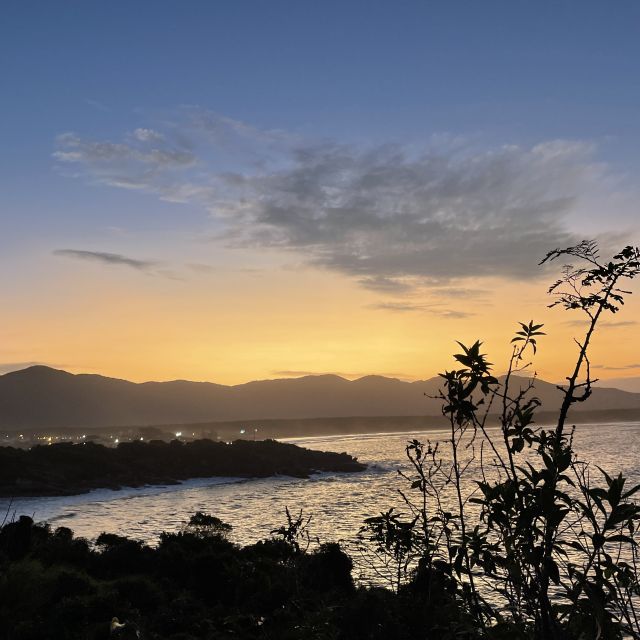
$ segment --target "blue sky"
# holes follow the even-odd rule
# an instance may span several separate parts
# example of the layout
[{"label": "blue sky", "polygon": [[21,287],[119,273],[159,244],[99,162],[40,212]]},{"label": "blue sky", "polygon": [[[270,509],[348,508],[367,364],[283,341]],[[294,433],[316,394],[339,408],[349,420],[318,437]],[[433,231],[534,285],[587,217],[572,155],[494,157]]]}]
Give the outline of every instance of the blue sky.
[{"label": "blue sky", "polygon": [[341,2],[215,2],[27,2],[5,2],[2,23],[3,77],[7,91],[3,100],[3,134],[18,162],[35,164],[34,152],[46,151],[59,130],[115,131],[136,121],[136,113],[171,108],[178,104],[198,104],[258,126],[301,129],[339,136],[413,138],[433,131],[482,132],[502,140],[565,137],[614,137],[622,149],[630,150],[638,134],[637,110],[640,93],[637,66],[640,55],[640,6],[635,2],[427,2],[381,2],[376,0]]},{"label": "blue sky", "polygon": [[[640,169],[640,4],[636,2],[414,1],[241,1],[35,2],[5,1],[0,24],[0,69],[4,86],[0,124],[0,203],[2,264],[17,276],[5,293],[17,309],[16,291],[25,285],[46,287],[49,268],[70,279],[79,266],[129,269],[132,281],[141,274],[184,278],[190,256],[209,267],[236,260],[262,270],[278,247],[291,259],[381,292],[416,294],[443,285],[440,264],[464,285],[480,255],[496,256],[476,271],[492,278],[502,269],[509,279],[523,277],[522,255],[531,262],[547,242],[573,239],[580,231],[636,233],[636,186]],[[442,235],[441,254],[428,243],[409,247],[412,227],[429,223]],[[516,248],[497,247],[490,232],[484,240],[464,236],[474,226],[508,230]],[[448,264],[442,255],[459,245],[469,246],[467,265]],[[424,311],[419,303],[381,300],[380,308]],[[403,259],[401,254],[419,250],[433,257],[422,265]],[[355,192],[378,175],[368,203]],[[425,175],[440,186],[425,195],[418,186]],[[202,239],[219,238],[205,250]],[[415,213],[421,207],[431,208],[425,217]]]},{"label": "blue sky", "polygon": [[[37,194],[24,195],[26,189],[46,190],[52,199],[80,198],[76,188],[60,182],[50,169],[54,137],[64,130],[106,136],[144,123],[147,117],[183,104],[198,105],[255,125],[356,140],[419,140],[436,133],[480,136],[495,143],[528,143],[557,137],[596,141],[601,157],[636,176],[640,135],[640,5],[635,2],[430,2],[426,1],[256,2],[31,2],[5,2],[0,30],[4,87],[0,164],[5,205],[29,219],[39,200]],[[57,220],[63,212],[55,206]]]}]

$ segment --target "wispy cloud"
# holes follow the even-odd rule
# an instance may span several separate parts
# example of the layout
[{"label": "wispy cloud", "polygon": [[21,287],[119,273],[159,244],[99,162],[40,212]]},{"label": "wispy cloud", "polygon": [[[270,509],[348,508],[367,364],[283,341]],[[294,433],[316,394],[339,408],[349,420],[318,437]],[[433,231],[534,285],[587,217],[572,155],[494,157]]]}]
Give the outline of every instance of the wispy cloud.
[{"label": "wispy cloud", "polygon": [[[618,321],[603,321],[599,323],[600,328],[623,328],[637,325],[639,321],[631,320],[622,320]],[[589,318],[583,317],[583,318],[564,321],[561,323],[567,326],[586,328],[589,322]]]},{"label": "wispy cloud", "polygon": [[442,287],[440,288],[434,288],[431,290],[431,294],[438,297],[451,299],[476,300],[485,298],[491,294],[490,290],[478,288]]},{"label": "wispy cloud", "polygon": [[397,278],[391,278],[381,275],[377,275],[375,276],[371,276],[358,280],[359,284],[364,287],[373,291],[391,294],[399,295],[407,293],[413,289],[413,284]]},{"label": "wispy cloud", "polygon": [[425,306],[408,302],[381,302],[368,305],[368,308],[376,310],[380,310],[400,312],[417,312],[415,311],[423,312],[426,310]]},{"label": "wispy cloud", "polygon": [[469,312],[458,310],[442,310],[432,312],[441,317],[453,320],[462,319],[472,317],[476,315],[474,312]]},{"label": "wispy cloud", "polygon": [[580,209],[582,192],[609,189],[606,168],[594,160],[591,144],[556,139],[532,146],[504,146],[478,151],[459,142],[420,149],[384,144],[363,147],[330,141],[316,142],[277,131],[267,131],[205,110],[190,108],[163,122],[163,126],[140,128],[116,141],[89,140],[74,134],[60,135],[54,156],[61,166],[75,167],[78,175],[119,188],[143,190],[165,200],[198,205],[217,223],[216,241],[231,247],[288,251],[301,257],[308,265],[333,270],[356,279],[363,287],[396,295],[427,287],[439,287],[442,296],[463,297],[467,287],[458,285],[462,280],[489,277],[531,279],[540,274],[535,265],[550,248],[571,244],[580,238],[568,228],[567,220]]},{"label": "wispy cloud", "polygon": [[165,140],[164,135],[152,129],[144,128],[138,128],[133,131],[133,137],[137,140],[141,142],[161,142]]},{"label": "wispy cloud", "polygon": [[105,252],[70,249],[60,249],[52,251],[54,255],[76,259],[96,262],[109,265],[119,265],[128,267],[136,270],[148,272],[158,267],[161,263],[154,261],[135,259],[121,254]]},{"label": "wispy cloud", "polygon": [[162,187],[170,174],[183,171],[196,164],[196,159],[189,149],[168,142],[161,133],[151,129],[137,129],[131,134],[127,134],[123,141],[117,142],[88,140],[70,132],[57,136],[57,148],[53,155],[59,166],[76,169],[74,175],[83,176],[95,182],[123,189],[151,191],[161,196],[166,195],[168,199],[179,196],[180,192],[188,194],[192,191],[182,178],[176,180],[172,186]]},{"label": "wispy cloud", "polygon": [[638,321],[632,320],[622,320],[620,321],[606,321],[602,323],[602,326],[610,328],[622,328],[632,326],[636,326],[638,323]]},{"label": "wispy cloud", "polygon": [[412,312],[416,312],[427,313],[431,315],[453,320],[467,318],[476,315],[475,313],[466,311],[451,309],[447,309],[437,305],[423,304],[408,302],[395,302],[385,302],[375,303],[368,306],[369,309],[397,312],[401,313]]},{"label": "wispy cloud", "polygon": [[640,369],[640,363],[635,363],[631,364],[617,366],[612,366],[600,364],[594,365],[594,369],[606,370],[617,371],[629,370]]}]

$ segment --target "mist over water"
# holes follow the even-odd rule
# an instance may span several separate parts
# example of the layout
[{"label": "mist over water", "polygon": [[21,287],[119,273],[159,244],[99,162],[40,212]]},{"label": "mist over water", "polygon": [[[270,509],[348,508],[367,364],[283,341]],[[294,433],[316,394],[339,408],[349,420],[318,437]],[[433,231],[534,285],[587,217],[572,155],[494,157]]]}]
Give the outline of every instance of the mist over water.
[{"label": "mist over water", "polygon": [[[283,477],[259,479],[216,478],[191,480],[178,485],[119,490],[99,490],[79,496],[16,499],[10,504],[7,499],[0,500],[0,519],[6,512],[30,515],[37,521],[48,521],[53,528],[67,526],[80,536],[93,540],[103,531],[124,535],[154,544],[162,531],[177,531],[195,511],[206,511],[233,525],[231,540],[242,544],[251,543],[269,536],[270,531],[285,523],[285,506],[295,513],[301,509],[312,518],[309,530],[322,541],[353,540],[365,518],[396,505],[401,510],[402,504],[396,489],[405,487],[397,469],[407,469],[404,447],[409,439],[444,441],[447,437],[447,430],[431,430],[420,432],[299,438],[290,441],[310,449],[348,452],[369,466],[363,473],[317,474],[308,479]],[[578,425],[575,436],[576,450],[582,459],[599,466],[611,474],[624,473],[630,485],[640,483],[640,423],[617,423],[598,425]],[[469,473],[465,479],[471,485],[477,474]],[[446,451],[446,443],[442,441],[443,455]]]}]

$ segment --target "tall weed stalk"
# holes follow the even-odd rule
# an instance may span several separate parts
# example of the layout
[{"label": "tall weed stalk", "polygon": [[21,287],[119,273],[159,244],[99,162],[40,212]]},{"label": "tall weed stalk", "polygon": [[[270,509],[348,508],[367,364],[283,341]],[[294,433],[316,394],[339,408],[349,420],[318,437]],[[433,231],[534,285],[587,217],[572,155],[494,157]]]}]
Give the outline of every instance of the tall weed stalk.
[{"label": "tall weed stalk", "polygon": [[585,320],[585,335],[577,341],[577,359],[564,384],[558,386],[562,398],[555,426],[541,429],[534,420],[540,402],[536,395],[536,375],[529,372],[544,325],[521,322],[513,338],[506,374],[496,378],[479,341],[455,354],[456,367],[441,374],[443,385],[439,395],[449,431],[447,440],[440,443],[412,441],[405,447],[410,470],[400,472],[408,487],[399,491],[408,513],[389,511],[366,520],[359,536],[384,562],[379,566],[397,592],[418,580],[427,586],[427,595],[446,586],[466,611],[478,635],[491,638],[534,638],[538,639],[593,638],[601,639],[640,638],[640,586],[637,573],[640,508],[633,499],[640,486],[629,487],[623,475],[612,476],[580,457],[574,447],[574,427],[568,427],[571,407],[588,399],[596,381],[591,374],[589,349],[602,315],[618,312],[629,292],[622,285],[640,274],[640,249],[628,246],[608,260],[601,259],[596,242],[585,241],[575,246],[550,252],[540,264],[568,258],[577,264],[564,266],[560,278],[548,289],[553,301],[550,305],[581,313]]}]

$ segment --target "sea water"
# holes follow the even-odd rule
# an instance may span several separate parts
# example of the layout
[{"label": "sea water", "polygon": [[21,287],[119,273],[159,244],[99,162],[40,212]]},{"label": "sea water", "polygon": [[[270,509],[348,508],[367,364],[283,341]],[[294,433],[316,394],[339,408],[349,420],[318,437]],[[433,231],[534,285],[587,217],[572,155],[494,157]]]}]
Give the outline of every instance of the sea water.
[{"label": "sea water", "polygon": [[[365,519],[395,506],[402,512],[402,502],[397,489],[407,487],[397,471],[408,470],[405,447],[410,439],[441,441],[442,452],[446,460],[448,431],[432,430],[421,432],[311,437],[288,440],[311,449],[347,452],[368,465],[362,473],[320,473],[306,479],[279,477],[255,479],[221,478],[191,480],[175,485],[95,491],[76,496],[33,498],[20,498],[13,501],[0,500],[0,523],[5,515],[28,515],[40,522],[48,522],[54,528],[66,525],[78,535],[93,541],[101,532],[112,532],[155,544],[161,532],[180,530],[195,511],[207,511],[233,526],[231,539],[242,545],[269,537],[271,531],[285,523],[285,507],[296,515],[300,510],[312,518],[309,527],[310,534],[321,542],[337,541],[352,542]],[[593,473],[597,476],[596,464],[611,474],[621,472],[628,477],[629,487],[640,482],[640,423],[578,425],[575,435],[575,447],[582,459],[594,465]],[[479,472],[479,446],[476,446],[476,460],[466,474],[467,491],[472,491]]]}]

